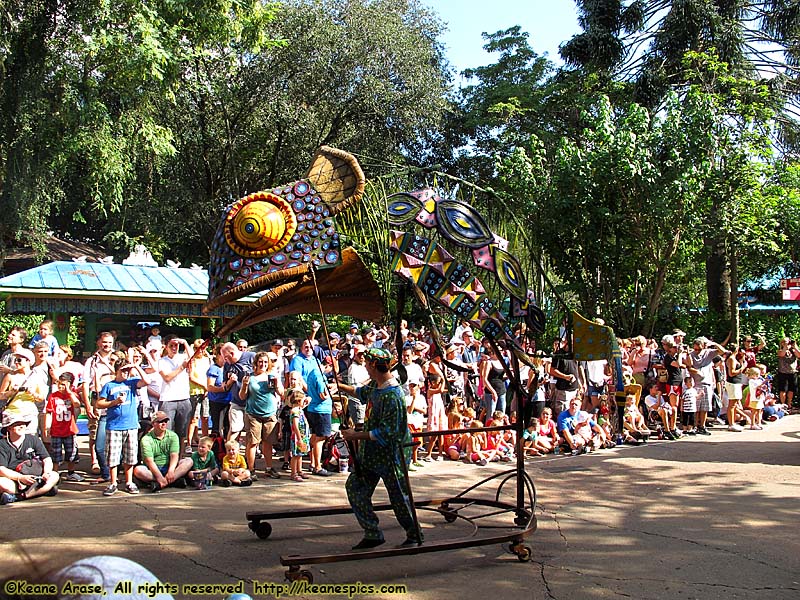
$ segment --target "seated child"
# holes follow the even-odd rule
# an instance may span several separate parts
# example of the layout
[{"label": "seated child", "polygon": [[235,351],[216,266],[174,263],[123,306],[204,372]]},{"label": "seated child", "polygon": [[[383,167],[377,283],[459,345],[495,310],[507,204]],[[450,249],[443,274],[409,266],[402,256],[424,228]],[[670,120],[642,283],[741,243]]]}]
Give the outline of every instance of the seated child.
[{"label": "seated child", "polygon": [[212,437],[201,437],[198,443],[197,449],[192,455],[193,466],[187,477],[193,482],[196,489],[201,490],[205,490],[212,481],[218,479],[220,470],[219,470],[215,456],[212,451],[213,441]]},{"label": "seated child", "polygon": [[234,440],[230,440],[225,444],[226,450],[226,454],[222,462],[221,478],[223,487],[229,487],[233,485],[246,487],[252,485],[251,474],[246,467],[245,458],[239,453],[240,447],[238,442]]},{"label": "seated child", "polygon": [[645,403],[649,411],[649,415],[652,422],[660,421],[662,425],[666,439],[676,439],[669,433],[667,424],[671,422],[671,417],[673,410],[668,400],[664,398],[661,389],[657,383],[651,386],[650,393],[645,399]]},{"label": "seated child", "polygon": [[[486,439],[485,432],[479,431],[466,434],[466,461],[481,466],[485,466],[494,454],[486,449]],[[481,429],[484,425],[481,421],[476,419],[470,423],[470,429]]]},{"label": "seated child", "polygon": [[539,419],[532,419],[531,423],[523,432],[523,448],[524,456],[541,456],[549,451],[546,445],[542,443],[543,438],[539,432]]},{"label": "seated child", "polygon": [[[489,461],[501,461],[508,462],[514,457],[514,446],[505,440],[504,431],[492,431],[486,433],[486,449],[492,453]],[[506,415],[500,411],[495,411],[486,426],[502,426],[508,423]]]},{"label": "seated child", "polygon": [[538,421],[537,442],[539,448],[542,448],[544,453],[550,453],[559,443],[559,436],[557,431],[556,424],[552,419],[552,410],[548,407],[544,407]]},{"label": "seated child", "polygon": [[627,395],[623,420],[624,438],[625,443],[634,443],[638,444],[640,440],[646,443],[650,436],[651,432],[647,427],[643,416],[638,410],[636,406],[635,396]]},{"label": "seated child", "polygon": [[75,472],[75,466],[78,460],[77,426],[76,419],[80,411],[81,402],[72,387],[74,379],[72,373],[64,372],[57,379],[57,391],[52,393],[48,398],[45,411],[50,425],[50,435],[52,451],[55,472],[59,470],[60,464],[66,459],[68,474],[65,478],[66,481],[79,482],[83,480],[82,476]]}]

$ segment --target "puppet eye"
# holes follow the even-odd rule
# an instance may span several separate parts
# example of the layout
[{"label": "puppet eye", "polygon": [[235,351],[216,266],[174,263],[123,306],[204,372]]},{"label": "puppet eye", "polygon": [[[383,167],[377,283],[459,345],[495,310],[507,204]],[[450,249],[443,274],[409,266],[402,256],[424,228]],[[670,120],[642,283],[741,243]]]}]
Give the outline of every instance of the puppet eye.
[{"label": "puppet eye", "polygon": [[493,247],[494,260],[496,273],[501,286],[512,295],[523,300],[527,295],[527,286],[526,279],[517,260],[507,252],[497,247]]},{"label": "puppet eye", "polygon": [[388,214],[389,222],[394,225],[399,225],[404,224],[412,220],[417,214],[423,206],[421,201],[415,197],[409,194],[398,194],[391,197],[388,206]]},{"label": "puppet eye", "polygon": [[481,216],[474,208],[462,202],[442,199],[436,203],[436,213],[441,232],[450,241],[472,248],[477,248],[493,242],[493,235]]},{"label": "puppet eye", "polygon": [[242,256],[257,257],[270,255],[285,247],[296,231],[297,223],[294,211],[286,201],[272,194],[260,192],[247,196],[233,205],[228,216],[226,231],[226,239],[233,250]]}]

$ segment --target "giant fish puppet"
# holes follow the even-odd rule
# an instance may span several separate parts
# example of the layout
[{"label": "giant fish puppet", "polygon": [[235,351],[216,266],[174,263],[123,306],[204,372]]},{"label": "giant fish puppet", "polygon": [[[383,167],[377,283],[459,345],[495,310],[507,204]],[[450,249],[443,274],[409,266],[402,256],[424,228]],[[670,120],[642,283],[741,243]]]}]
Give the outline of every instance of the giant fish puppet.
[{"label": "giant fish puppet", "polygon": [[331,312],[374,321],[382,319],[383,305],[378,285],[353,248],[342,248],[334,217],[361,202],[366,178],[355,157],[344,151],[324,146],[315,153],[305,178],[246,196],[225,207],[212,244],[209,272],[209,297],[202,310],[206,313],[221,305],[249,295],[260,295],[247,309],[222,325],[216,333],[219,337],[270,318],[301,313]]}]

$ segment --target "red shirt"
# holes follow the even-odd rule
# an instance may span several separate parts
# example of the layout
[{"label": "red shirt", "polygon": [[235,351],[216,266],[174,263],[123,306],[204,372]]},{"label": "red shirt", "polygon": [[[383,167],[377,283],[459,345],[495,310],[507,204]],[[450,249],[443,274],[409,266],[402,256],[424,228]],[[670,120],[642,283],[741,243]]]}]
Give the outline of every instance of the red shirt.
[{"label": "red shirt", "polygon": [[47,402],[46,408],[46,412],[53,415],[50,433],[51,437],[70,437],[76,434],[76,428],[75,422],[77,409],[72,406],[72,399],[68,394],[57,391],[51,394]]}]

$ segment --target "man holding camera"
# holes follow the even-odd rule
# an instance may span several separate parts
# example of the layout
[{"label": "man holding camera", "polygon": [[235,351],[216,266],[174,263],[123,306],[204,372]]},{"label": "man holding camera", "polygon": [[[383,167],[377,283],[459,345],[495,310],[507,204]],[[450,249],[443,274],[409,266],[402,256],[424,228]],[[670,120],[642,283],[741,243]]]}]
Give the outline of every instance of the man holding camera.
[{"label": "man holding camera", "polygon": [[192,410],[190,398],[190,355],[191,349],[186,340],[171,336],[167,336],[165,345],[167,353],[159,360],[158,368],[162,381],[160,397],[160,410],[164,412],[172,426],[172,430],[178,435],[180,442],[180,453],[183,454],[189,423],[192,417]]},{"label": "man holding camera", "polygon": [[54,495],[58,492],[56,486],[59,480],[59,474],[53,470],[53,463],[43,443],[37,436],[25,432],[31,420],[31,416],[12,410],[7,410],[3,416],[2,426],[6,432],[6,436],[0,439],[0,504],[4,505],[23,499],[29,499],[43,495]]}]

